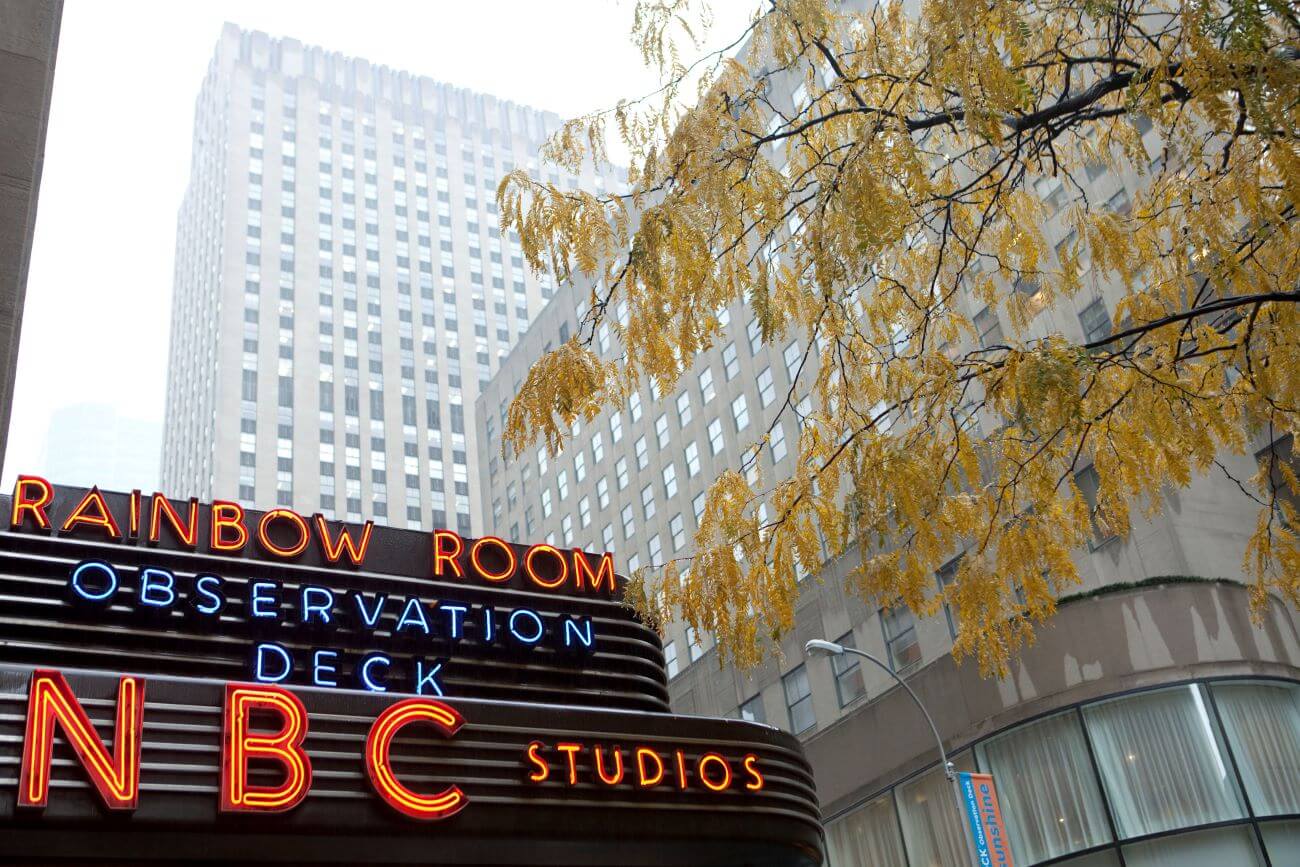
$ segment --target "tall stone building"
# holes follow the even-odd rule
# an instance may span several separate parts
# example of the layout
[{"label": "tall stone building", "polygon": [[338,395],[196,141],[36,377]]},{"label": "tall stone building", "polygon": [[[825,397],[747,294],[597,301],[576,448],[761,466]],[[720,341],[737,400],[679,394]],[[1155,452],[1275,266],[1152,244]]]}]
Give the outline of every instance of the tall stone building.
[{"label": "tall stone building", "polygon": [[[1068,864],[1077,867],[1300,864],[1300,616],[1277,597],[1252,622],[1242,572],[1243,550],[1259,509],[1230,479],[1250,478],[1270,451],[1294,463],[1290,441],[1260,439],[1247,455],[1220,455],[1225,472],[1201,477],[1170,495],[1166,511],[1148,520],[1137,517],[1127,537],[1102,529],[1073,557],[1083,583],[1061,599],[1059,613],[1000,681],[982,679],[973,662],[956,664],[951,655],[955,624],[949,611],[921,620],[905,609],[880,610],[846,589],[857,552],[826,560],[818,574],[803,576],[794,629],[764,666],[747,673],[719,663],[711,638],[680,622],[667,625],[664,641],[674,710],[767,722],[798,734],[812,763],[835,867],[969,865],[955,797],[938,765],[939,751],[917,707],[887,673],[854,656],[805,658],[804,643],[817,637],[869,652],[904,678],[929,709],[958,769],[992,772],[998,781],[1016,864]],[[806,346],[800,335],[769,347],[742,302],[725,311],[728,332],[682,378],[673,392],[657,397],[645,387],[622,406],[574,429],[572,439],[558,456],[539,447],[508,461],[498,457],[505,409],[535,358],[576,331],[591,287],[563,286],[480,395],[479,411],[487,434],[488,472],[480,476],[489,532],[616,553],[620,572],[689,555],[708,486],[721,469],[740,467],[742,452],[772,428],[759,460],[768,483],[793,472],[801,421],[797,411],[772,424],[796,378]],[[1121,289],[1094,271],[1090,290],[1042,308],[1033,323],[1034,333],[1097,341],[1109,335]],[[1089,199],[1123,213],[1139,187],[1141,177],[1100,172],[1086,180]],[[1054,245],[1066,240],[1070,189],[1046,179],[1038,192],[1055,213],[1046,229]],[[957,300],[976,324],[983,346],[1002,342],[1001,314],[968,293]],[[623,350],[603,327],[593,347],[608,360]],[[933,577],[936,594],[955,576],[960,551]],[[1085,495],[1096,492],[1095,470],[1083,466],[1075,478]],[[1151,152],[1159,153],[1158,130],[1142,129]]]},{"label": "tall stone building", "polygon": [[[553,287],[525,271],[516,238],[500,236],[494,194],[501,176],[518,166],[537,172],[536,149],[560,123],[558,116],[297,42],[225,25],[196,102],[191,177],[178,220],[162,485],[172,495],[235,498],[250,506],[286,505],[303,512],[417,528],[450,527],[469,534],[482,527],[477,485],[481,447],[473,414],[480,387],[553,294]],[[556,182],[603,191],[608,180],[586,169],[583,177],[551,175]]]}]

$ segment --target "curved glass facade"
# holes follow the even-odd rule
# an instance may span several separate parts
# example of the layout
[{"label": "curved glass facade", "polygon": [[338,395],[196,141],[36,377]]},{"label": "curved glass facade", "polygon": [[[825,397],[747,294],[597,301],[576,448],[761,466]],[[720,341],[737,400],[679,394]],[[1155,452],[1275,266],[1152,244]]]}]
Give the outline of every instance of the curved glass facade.
[{"label": "curved glass facade", "polygon": [[[1181,684],[1121,695],[1070,707],[1005,730],[980,741],[953,758],[958,768],[994,774],[1017,865],[1058,864],[1074,867],[1219,867],[1226,864],[1265,867],[1300,864],[1300,683],[1282,680],[1236,679]],[[832,867],[965,867],[967,859],[955,794],[936,765],[827,823]]]}]

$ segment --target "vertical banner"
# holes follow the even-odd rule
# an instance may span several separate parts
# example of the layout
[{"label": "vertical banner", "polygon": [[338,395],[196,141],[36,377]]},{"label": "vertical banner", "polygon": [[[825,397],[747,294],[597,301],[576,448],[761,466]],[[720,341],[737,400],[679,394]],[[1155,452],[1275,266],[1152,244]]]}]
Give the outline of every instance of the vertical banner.
[{"label": "vertical banner", "polygon": [[958,773],[959,786],[975,846],[976,862],[981,867],[1014,867],[1009,838],[998,801],[994,780],[990,774]]}]

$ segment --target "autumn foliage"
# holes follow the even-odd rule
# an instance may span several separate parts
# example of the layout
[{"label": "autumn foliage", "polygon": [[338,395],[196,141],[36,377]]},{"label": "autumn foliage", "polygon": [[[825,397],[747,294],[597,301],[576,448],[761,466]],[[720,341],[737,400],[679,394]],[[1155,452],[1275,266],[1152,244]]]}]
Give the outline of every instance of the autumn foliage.
[{"label": "autumn foliage", "polygon": [[[1300,257],[1295,215],[1300,204],[1300,20],[1284,0],[1180,2],[953,0],[865,5],[823,0],[765,2],[734,49],[683,61],[705,16],[687,0],[640,3],[633,38],[663,75],[662,91],[566,124],[545,155],[564,165],[605,158],[607,137],[617,136],[633,156],[627,194],[598,195],[559,189],[517,172],[504,179],[498,193],[503,225],[519,233],[528,263],[566,280],[582,274],[595,286],[580,333],[537,363],[509,411],[508,443],[517,450],[539,437],[560,449],[573,419],[592,419],[650,381],[664,395],[722,335],[718,311],[743,302],[771,344],[797,337],[806,351],[780,413],[801,419],[797,469],[790,478],[755,478],[762,431],[746,460],[714,481],[690,561],[656,564],[646,572],[643,608],[678,612],[740,665],[753,664],[792,622],[799,570],[815,574],[827,555],[853,557],[852,587],[866,598],[931,614],[947,600],[960,620],[955,650],[998,672],[1077,576],[1070,554],[1101,525],[1123,534],[1132,509],[1158,513],[1168,493],[1215,469],[1219,458],[1300,429]],[[1300,604],[1297,480],[1280,461],[1238,482],[1260,514],[1244,560],[1258,607],[1271,591]],[[1090,340],[1062,331],[1050,311],[1083,296],[1107,297],[1112,328]],[[1136,179],[1131,200],[1098,202],[1093,181],[1111,171]],[[965,551],[945,598],[936,594],[935,570]],[[615,331],[618,352],[599,354],[593,337],[603,325]],[[1098,490],[1090,503],[1074,479],[1092,464]]]}]

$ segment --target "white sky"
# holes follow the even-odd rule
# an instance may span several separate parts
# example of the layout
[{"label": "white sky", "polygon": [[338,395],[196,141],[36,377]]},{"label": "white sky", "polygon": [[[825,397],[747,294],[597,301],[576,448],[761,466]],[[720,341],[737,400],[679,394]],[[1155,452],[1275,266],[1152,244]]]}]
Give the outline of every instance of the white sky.
[{"label": "white sky", "polygon": [[[88,401],[110,402],[124,415],[161,421],[163,412],[176,214],[188,176],[194,101],[224,21],[281,35],[570,117],[652,90],[657,82],[627,38],[633,7],[630,0],[313,0],[66,0],[62,22],[3,483],[7,489],[18,472],[40,472],[50,414],[59,407]],[[715,25],[710,44],[724,45],[742,30],[757,0],[712,0]]]}]

